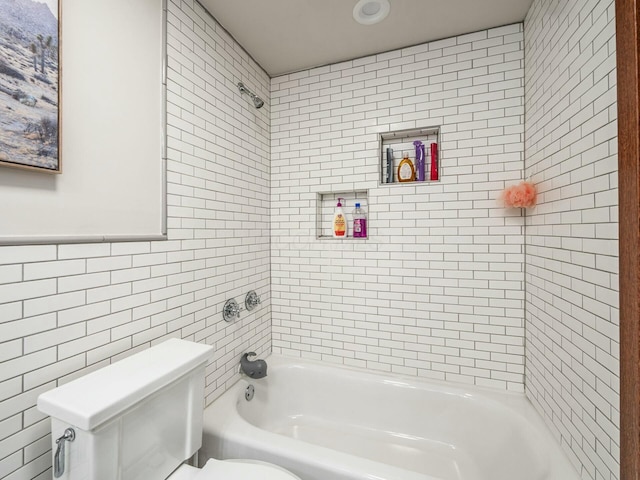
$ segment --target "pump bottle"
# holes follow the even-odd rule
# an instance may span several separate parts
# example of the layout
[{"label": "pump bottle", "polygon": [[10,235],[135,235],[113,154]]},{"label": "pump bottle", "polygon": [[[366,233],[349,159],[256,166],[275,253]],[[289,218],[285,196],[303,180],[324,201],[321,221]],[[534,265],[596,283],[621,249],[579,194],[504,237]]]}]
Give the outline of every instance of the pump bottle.
[{"label": "pump bottle", "polygon": [[342,206],[341,199],[343,202],[344,198],[338,198],[338,202],[334,212],[332,228],[333,236],[335,238],[345,238],[347,235],[347,223],[346,218],[343,211]]}]

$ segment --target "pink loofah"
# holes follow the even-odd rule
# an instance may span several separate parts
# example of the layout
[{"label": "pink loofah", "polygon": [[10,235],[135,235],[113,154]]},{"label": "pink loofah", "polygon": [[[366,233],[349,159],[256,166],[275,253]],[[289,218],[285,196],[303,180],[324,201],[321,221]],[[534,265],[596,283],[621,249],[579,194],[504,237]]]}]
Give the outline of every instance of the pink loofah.
[{"label": "pink loofah", "polygon": [[500,197],[507,207],[528,208],[535,206],[537,199],[537,192],[536,187],[532,183],[523,181],[518,185],[507,187],[502,193]]}]

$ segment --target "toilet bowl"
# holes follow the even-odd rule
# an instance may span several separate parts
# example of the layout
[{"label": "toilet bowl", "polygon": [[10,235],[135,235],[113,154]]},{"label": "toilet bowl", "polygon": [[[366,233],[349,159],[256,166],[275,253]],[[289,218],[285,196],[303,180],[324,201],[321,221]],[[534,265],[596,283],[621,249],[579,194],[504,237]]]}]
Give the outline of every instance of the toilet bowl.
[{"label": "toilet bowl", "polygon": [[209,459],[201,470],[183,463],[198,451],[202,444],[202,430],[204,402],[205,368],[213,352],[212,347],[183,340],[171,339],[42,394],[38,399],[38,409],[51,416],[53,469],[54,478],[64,480],[218,480],[243,480],[250,478],[265,480],[301,480],[297,476],[278,466],[254,460],[224,460]]}]

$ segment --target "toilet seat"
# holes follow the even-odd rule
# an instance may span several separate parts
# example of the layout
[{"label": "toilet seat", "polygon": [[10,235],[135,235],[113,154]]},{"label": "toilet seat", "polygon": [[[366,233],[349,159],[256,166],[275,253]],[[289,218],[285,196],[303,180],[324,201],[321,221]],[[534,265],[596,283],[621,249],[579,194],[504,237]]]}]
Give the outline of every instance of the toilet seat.
[{"label": "toilet seat", "polygon": [[168,480],[245,480],[250,478],[254,478],[262,480],[301,480],[296,475],[276,465],[253,460],[228,460],[222,461],[213,459],[209,459],[203,468],[199,469],[186,465],[181,466]]},{"label": "toilet seat", "polygon": [[221,461],[213,459],[209,459],[201,471],[196,480],[245,480],[249,478],[254,478],[262,480],[301,480],[297,476],[275,465],[264,462],[260,462],[248,460],[231,460]]},{"label": "toilet seat", "polygon": [[[273,469],[280,471],[287,476],[281,480],[302,480],[298,476],[278,465],[258,460],[250,459],[229,459],[224,462],[237,463],[247,464],[254,465],[261,465]],[[208,462],[212,462],[211,458]],[[276,480],[280,480],[279,476]]]}]

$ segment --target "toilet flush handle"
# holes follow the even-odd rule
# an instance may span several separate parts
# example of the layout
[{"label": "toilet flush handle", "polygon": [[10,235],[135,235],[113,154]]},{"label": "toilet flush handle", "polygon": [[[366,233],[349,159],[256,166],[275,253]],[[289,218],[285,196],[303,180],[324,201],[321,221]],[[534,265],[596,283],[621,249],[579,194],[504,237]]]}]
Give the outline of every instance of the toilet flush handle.
[{"label": "toilet flush handle", "polygon": [[63,475],[65,468],[65,441],[73,442],[75,439],[75,431],[71,428],[67,428],[62,436],[56,440],[57,447],[56,452],[54,458],[54,477],[57,478],[61,477]]}]

